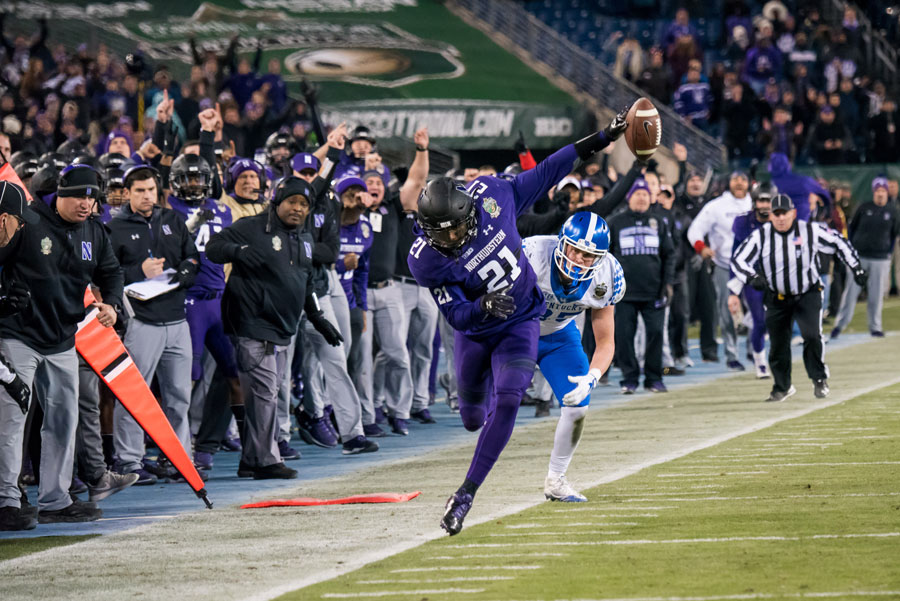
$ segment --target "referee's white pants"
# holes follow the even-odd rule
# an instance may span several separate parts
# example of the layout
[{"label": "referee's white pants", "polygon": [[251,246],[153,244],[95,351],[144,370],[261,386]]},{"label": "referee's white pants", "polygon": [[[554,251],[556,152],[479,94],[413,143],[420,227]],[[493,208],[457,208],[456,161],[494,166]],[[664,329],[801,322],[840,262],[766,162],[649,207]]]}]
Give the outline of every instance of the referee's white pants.
[{"label": "referee's white pants", "polygon": [[[869,332],[882,331],[882,313],[884,297],[889,290],[891,259],[876,259],[860,258],[860,263],[863,269],[868,273],[867,289],[867,312]],[[843,330],[848,326],[852,318],[862,288],[855,282],[851,269],[847,268],[845,289],[842,297],[839,317],[835,327]]]}]

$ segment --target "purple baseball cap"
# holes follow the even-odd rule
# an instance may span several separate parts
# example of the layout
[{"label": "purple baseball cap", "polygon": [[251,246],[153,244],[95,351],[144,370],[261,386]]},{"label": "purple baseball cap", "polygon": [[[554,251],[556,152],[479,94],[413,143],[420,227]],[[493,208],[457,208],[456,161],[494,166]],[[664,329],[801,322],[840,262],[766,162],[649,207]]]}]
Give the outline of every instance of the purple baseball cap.
[{"label": "purple baseball cap", "polygon": [[634,182],[629,190],[627,194],[627,198],[631,199],[630,198],[635,191],[640,190],[645,190],[648,194],[652,193],[645,179],[643,178],[637,178]]},{"label": "purple baseball cap", "polygon": [[317,172],[320,168],[320,161],[316,156],[310,153],[302,152],[303,153],[298,153],[293,156],[291,164],[294,171],[301,172],[305,169],[312,169]]},{"label": "purple baseball cap", "polygon": [[360,178],[351,176],[352,177],[346,177],[338,181],[335,185],[335,190],[338,197],[342,196],[345,191],[352,186],[360,186],[364,191],[368,192],[368,189],[364,181]]}]

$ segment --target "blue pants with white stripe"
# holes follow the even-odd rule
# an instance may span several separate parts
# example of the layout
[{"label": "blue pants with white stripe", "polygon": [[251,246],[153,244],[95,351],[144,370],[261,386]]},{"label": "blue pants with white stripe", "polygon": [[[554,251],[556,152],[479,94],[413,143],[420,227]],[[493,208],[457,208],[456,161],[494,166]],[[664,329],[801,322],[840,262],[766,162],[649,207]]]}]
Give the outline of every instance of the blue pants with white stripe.
[{"label": "blue pants with white stripe", "polygon": [[[541,336],[538,343],[538,365],[542,373],[550,385],[558,402],[562,406],[562,397],[577,386],[568,380],[568,376],[582,376],[587,374],[589,370],[589,361],[582,347],[581,334],[574,320],[562,329],[549,335]],[[577,406],[587,406],[591,400],[589,393]]]}]

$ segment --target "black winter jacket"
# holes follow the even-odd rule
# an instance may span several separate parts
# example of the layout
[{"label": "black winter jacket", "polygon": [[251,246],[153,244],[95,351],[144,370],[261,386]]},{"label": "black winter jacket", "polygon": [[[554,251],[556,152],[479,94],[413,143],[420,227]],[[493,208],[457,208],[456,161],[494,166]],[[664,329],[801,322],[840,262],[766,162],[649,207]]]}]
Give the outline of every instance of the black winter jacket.
[{"label": "black winter jacket", "polygon": [[91,217],[80,223],[68,223],[55,211],[55,201],[51,207],[39,201],[31,205],[40,217],[38,224],[26,226],[14,236],[10,244],[0,250],[3,288],[13,281],[24,281],[31,291],[31,304],[24,311],[0,321],[0,337],[18,339],[42,354],[55,354],[72,348],[78,324],[85,318],[84,296],[87,286],[93,282],[99,289],[106,304],[119,307],[122,301],[123,277],[105,227],[98,219]]}]

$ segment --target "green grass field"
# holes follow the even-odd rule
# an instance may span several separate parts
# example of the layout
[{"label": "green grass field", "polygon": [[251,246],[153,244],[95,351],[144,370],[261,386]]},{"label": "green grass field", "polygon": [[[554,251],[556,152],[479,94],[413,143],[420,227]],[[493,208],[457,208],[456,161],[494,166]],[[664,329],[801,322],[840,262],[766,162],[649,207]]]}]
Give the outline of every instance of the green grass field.
[{"label": "green grass field", "polygon": [[601,598],[722,599],[806,596],[851,597],[867,592],[900,598],[900,457],[896,453],[900,430],[900,386],[896,385],[645,470],[633,476],[586,491],[589,503],[568,505],[546,503],[506,518],[464,529],[459,536],[432,541],[419,548],[389,558],[332,581],[284,595],[280,600],[356,598],[411,599],[564,599]]},{"label": "green grass field", "polygon": [[83,535],[79,536],[53,536],[32,538],[14,539],[9,539],[0,541],[0,562],[29,554],[39,552],[50,548],[69,545],[95,538],[100,535]]}]

